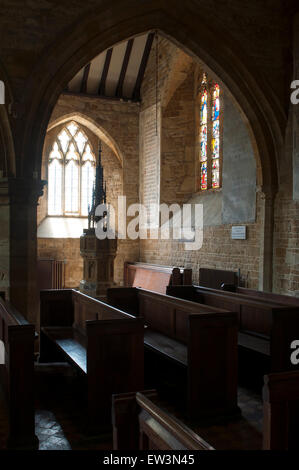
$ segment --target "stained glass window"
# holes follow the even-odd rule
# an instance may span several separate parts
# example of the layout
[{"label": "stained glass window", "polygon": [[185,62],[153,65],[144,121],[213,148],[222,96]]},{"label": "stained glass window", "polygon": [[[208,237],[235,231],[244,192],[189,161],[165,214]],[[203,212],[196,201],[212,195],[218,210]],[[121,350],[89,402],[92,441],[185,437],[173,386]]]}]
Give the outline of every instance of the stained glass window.
[{"label": "stained glass window", "polygon": [[208,142],[207,138],[208,134],[208,126],[207,128],[208,120],[208,92],[206,86],[204,85],[201,96],[200,111],[200,173],[201,189],[206,190],[208,186],[207,175],[207,154]]},{"label": "stained glass window", "polygon": [[212,163],[212,188],[219,188],[220,184],[219,172],[220,168],[219,166],[220,154],[220,120],[219,122],[220,116],[220,100],[219,93],[220,95],[219,85],[215,84],[213,88],[212,95],[212,139],[211,143]]},{"label": "stained glass window", "polygon": [[200,116],[199,139],[200,155],[199,159],[200,171],[200,190],[206,190],[210,188],[220,188],[220,168],[221,164],[220,157],[220,90],[219,85],[214,83],[211,88],[208,84],[207,76],[205,73],[201,84],[200,99]]},{"label": "stained glass window", "polygon": [[95,175],[95,157],[90,144],[86,135],[77,123],[72,121],[59,133],[55,142],[49,155],[48,174],[48,215],[77,215],[88,216],[88,205],[91,205],[93,183]]}]

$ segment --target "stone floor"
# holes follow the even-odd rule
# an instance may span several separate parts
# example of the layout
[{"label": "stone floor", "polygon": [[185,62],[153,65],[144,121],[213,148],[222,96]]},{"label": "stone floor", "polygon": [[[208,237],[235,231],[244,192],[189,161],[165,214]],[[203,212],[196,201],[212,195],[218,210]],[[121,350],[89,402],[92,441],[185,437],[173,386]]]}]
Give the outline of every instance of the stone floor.
[{"label": "stone floor", "polygon": [[[39,450],[112,450],[112,435],[89,437],[84,434],[84,422],[86,414],[80,388],[77,384],[77,379],[73,375],[72,370],[66,364],[59,367],[38,367],[36,372],[36,433],[39,439]],[[256,393],[239,387],[238,400],[242,413],[241,417],[232,421],[212,426],[195,426],[185,421],[189,425],[204,439],[217,449],[261,449],[262,441],[262,404],[261,397]],[[0,392],[0,449],[4,449],[7,430],[7,420],[6,409],[3,397]],[[171,412],[181,419],[180,413],[163,401],[163,405]]]}]

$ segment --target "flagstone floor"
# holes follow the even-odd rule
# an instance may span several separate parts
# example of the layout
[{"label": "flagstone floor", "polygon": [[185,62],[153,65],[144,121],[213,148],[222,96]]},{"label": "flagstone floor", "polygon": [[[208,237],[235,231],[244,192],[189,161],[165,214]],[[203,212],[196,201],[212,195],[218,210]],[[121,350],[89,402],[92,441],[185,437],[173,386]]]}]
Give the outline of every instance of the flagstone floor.
[{"label": "flagstone floor", "polygon": [[[80,388],[75,387],[76,381],[70,368],[65,365],[58,366],[38,366],[36,370],[36,433],[39,440],[39,450],[112,450],[112,435],[102,437],[98,436],[90,438],[84,434],[84,420],[86,415],[82,400]],[[242,412],[242,416],[236,420],[212,426],[195,426],[185,421],[195,431],[210,444],[218,449],[261,449],[262,441],[262,404],[261,397],[256,393],[243,388],[239,387],[238,396],[238,402]],[[0,392],[0,449],[4,449],[8,426],[7,412],[3,396]],[[179,418],[184,418],[177,410],[163,400],[162,405]]]}]

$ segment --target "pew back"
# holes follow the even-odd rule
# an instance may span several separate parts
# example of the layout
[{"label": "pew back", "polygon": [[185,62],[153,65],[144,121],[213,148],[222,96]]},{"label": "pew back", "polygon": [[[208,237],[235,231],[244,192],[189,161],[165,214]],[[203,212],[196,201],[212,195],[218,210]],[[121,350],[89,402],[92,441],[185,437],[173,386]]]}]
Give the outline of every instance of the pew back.
[{"label": "pew back", "polygon": [[216,308],[206,305],[201,305],[197,303],[179,299],[138,288],[136,291],[138,298],[138,307],[139,315],[143,317],[146,323],[151,329],[159,331],[187,345],[189,338],[189,318],[190,314],[204,314],[209,313],[218,314],[225,314],[229,313],[221,309]]},{"label": "pew back", "polygon": [[199,268],[199,282],[200,286],[213,288],[215,289],[219,289],[223,283],[232,286],[237,286],[239,281],[237,272],[224,270],[205,268]]},{"label": "pew back", "polygon": [[270,370],[276,372],[293,369],[296,367],[291,364],[290,359],[290,346],[292,342],[299,337],[299,310],[295,307],[249,297],[242,294],[230,292],[226,292],[215,289],[207,288],[199,286],[171,286],[167,288],[167,294],[194,301],[216,307],[220,307],[237,313],[239,320],[239,331],[242,333],[252,335],[269,342]]},{"label": "pew back", "polygon": [[275,303],[279,303],[288,305],[293,306],[299,308],[299,298],[293,296],[280,294],[269,292],[267,292],[251,289],[243,287],[237,287],[236,290],[237,293],[245,295],[245,296],[254,298]]},{"label": "pew back", "polygon": [[166,266],[155,265],[146,263],[134,262],[136,263],[129,262],[125,262],[124,269],[124,286],[127,287],[143,287],[142,288],[161,293],[166,293],[166,287],[169,285],[175,285],[192,284],[192,270],[190,269]]}]

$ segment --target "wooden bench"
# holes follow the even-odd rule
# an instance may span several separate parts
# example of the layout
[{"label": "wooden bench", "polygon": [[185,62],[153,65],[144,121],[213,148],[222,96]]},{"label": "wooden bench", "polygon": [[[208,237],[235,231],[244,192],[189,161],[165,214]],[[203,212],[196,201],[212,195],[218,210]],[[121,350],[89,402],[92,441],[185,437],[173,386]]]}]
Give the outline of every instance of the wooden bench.
[{"label": "wooden bench", "polygon": [[237,272],[217,269],[203,268],[199,268],[199,285],[205,287],[213,288],[216,289],[220,289],[222,284],[224,284],[227,286],[231,286],[231,288],[237,288],[239,280]]},{"label": "wooden bench", "polygon": [[135,263],[129,262],[125,262],[124,267],[124,287],[139,287],[165,294],[167,285],[192,285],[192,269],[173,267],[156,265],[152,264],[136,262]]},{"label": "wooden bench", "polygon": [[226,309],[237,313],[239,320],[239,327],[238,342],[239,346],[249,351],[253,351],[269,358],[268,372],[276,372],[289,370],[297,368],[290,363],[290,346],[293,340],[299,338],[299,310],[295,307],[267,301],[261,298],[254,298],[237,293],[227,292],[215,289],[206,288],[201,286],[168,286],[167,291],[168,295],[186,299],[203,304]]},{"label": "wooden bench", "polygon": [[35,434],[34,401],[34,350],[35,330],[34,325],[29,324],[13,306],[0,298],[0,339],[4,345],[4,355],[5,363],[0,365],[0,374],[1,384],[8,402],[9,418],[9,434],[7,446],[10,448],[34,448],[38,447],[38,440]]},{"label": "wooden bench", "polygon": [[40,362],[49,362],[65,360],[69,362],[86,381],[89,428],[105,428],[111,424],[111,397],[113,393],[141,390],[144,382],[144,367],[143,346],[144,322],[142,318],[136,318],[104,303],[74,290],[57,290],[41,291],[40,323],[41,327],[40,350]]},{"label": "wooden bench", "polygon": [[298,425],[299,417],[299,371],[291,371],[291,372],[268,374],[265,378],[265,383],[263,391],[264,407],[264,413],[263,446],[264,450],[297,450],[299,437]]},{"label": "wooden bench", "polygon": [[[113,435],[113,450],[147,450],[151,449],[166,450],[213,450],[218,448],[216,443],[221,442],[221,436],[233,434],[236,439],[236,430],[229,425],[212,426],[211,431],[208,427],[203,428],[205,436],[204,440],[200,435],[190,429],[159,406],[155,390],[149,390],[137,394],[133,393],[123,394],[113,396],[112,405]],[[299,415],[299,370],[279,373],[272,373],[264,376],[263,401],[263,424],[262,449],[267,450],[281,451],[290,450],[297,450],[299,435],[298,425]],[[240,431],[244,433],[244,425],[241,424]],[[210,439],[214,444],[214,448],[208,443]]]},{"label": "wooden bench", "polygon": [[236,287],[235,292],[255,299],[262,300],[270,302],[288,305],[299,308],[299,298],[297,297],[286,295],[269,292],[266,292],[247,288],[241,287]]},{"label": "wooden bench", "polygon": [[160,407],[151,400],[157,396],[154,390],[142,392],[114,395],[112,402],[113,440],[113,450],[205,450],[214,450],[211,446],[197,435],[189,428]]},{"label": "wooden bench", "polygon": [[108,302],[125,311],[134,311],[134,315],[143,317],[147,327],[144,337],[144,343],[146,350],[179,366],[187,371],[187,411],[189,415],[198,420],[208,417],[235,414],[237,410],[237,315],[224,310],[170,297],[165,295],[137,288],[112,288],[107,290]]}]

